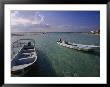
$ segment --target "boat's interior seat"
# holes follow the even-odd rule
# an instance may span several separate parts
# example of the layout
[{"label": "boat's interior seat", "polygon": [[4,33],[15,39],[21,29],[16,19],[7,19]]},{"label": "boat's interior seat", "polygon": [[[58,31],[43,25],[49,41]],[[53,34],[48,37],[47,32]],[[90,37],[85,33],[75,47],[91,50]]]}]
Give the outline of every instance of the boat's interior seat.
[{"label": "boat's interior seat", "polygon": [[32,57],[29,57],[25,58],[21,58],[17,60],[27,60],[25,59],[34,58]]},{"label": "boat's interior seat", "polygon": [[31,56],[31,54],[22,54],[24,53],[21,54],[17,57],[22,58],[22,57],[25,58]]},{"label": "boat's interior seat", "polygon": [[21,53],[30,53],[36,51],[33,49],[34,50],[30,49],[32,50],[28,49],[28,50],[23,49],[22,48]]}]

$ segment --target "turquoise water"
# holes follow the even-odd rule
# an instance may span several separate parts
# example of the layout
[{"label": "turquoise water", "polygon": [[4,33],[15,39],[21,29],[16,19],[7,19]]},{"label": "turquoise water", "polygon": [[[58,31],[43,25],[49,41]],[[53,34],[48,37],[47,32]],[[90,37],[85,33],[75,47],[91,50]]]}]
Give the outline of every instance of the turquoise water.
[{"label": "turquoise water", "polygon": [[91,35],[83,33],[50,33],[42,34],[24,33],[24,36],[12,36],[12,42],[16,41],[17,39],[26,38],[30,38],[35,39],[36,45],[36,47],[38,51],[38,61],[36,61],[36,63],[32,68],[25,76],[28,77],[32,76],[33,77],[41,76],[44,77],[48,77],[52,76],[52,77],[56,76],[60,77],[64,76],[69,77],[95,77],[100,76],[100,54],[99,50],[98,50],[94,52],[84,52],[71,49],[63,47],[57,44],[56,41],[60,38],[61,38],[70,42],[72,42],[84,44],[89,44],[100,45],[100,37],[96,35]]}]

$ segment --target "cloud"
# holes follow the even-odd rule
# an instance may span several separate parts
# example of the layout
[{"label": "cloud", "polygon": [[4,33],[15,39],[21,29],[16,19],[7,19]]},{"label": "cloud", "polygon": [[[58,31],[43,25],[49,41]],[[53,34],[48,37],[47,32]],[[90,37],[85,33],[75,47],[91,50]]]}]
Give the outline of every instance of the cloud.
[{"label": "cloud", "polygon": [[29,31],[36,31],[42,28],[42,29],[46,29],[51,27],[52,26],[46,23],[44,23],[44,21],[45,17],[38,12],[34,11],[28,11],[24,10],[26,11],[20,10],[19,11],[17,10],[18,11],[12,10],[11,13],[11,26],[12,32],[16,32]]},{"label": "cloud", "polygon": [[14,25],[21,25],[19,24],[23,25],[28,26],[26,25],[37,24],[41,24],[44,20],[44,16],[38,13],[39,12],[31,11],[12,11],[11,14],[11,23],[12,27]]},{"label": "cloud", "polygon": [[37,31],[35,32],[39,31],[38,32],[42,30],[42,31],[49,30],[47,29],[51,30],[52,26],[48,24],[32,24],[26,25],[26,26],[22,24],[17,24],[19,25],[15,25],[11,26],[12,32],[30,32]]},{"label": "cloud", "polygon": [[12,32],[20,32],[24,31],[22,32],[37,31],[35,32],[39,31],[37,32],[42,31],[52,31],[50,32],[54,31],[52,32],[56,31],[58,32],[61,31],[71,31],[73,29],[73,25],[68,24],[56,25],[51,25],[46,23],[45,18],[42,14],[39,13],[41,12],[35,11],[27,10],[29,11],[25,10],[12,10],[11,13],[11,26]]}]

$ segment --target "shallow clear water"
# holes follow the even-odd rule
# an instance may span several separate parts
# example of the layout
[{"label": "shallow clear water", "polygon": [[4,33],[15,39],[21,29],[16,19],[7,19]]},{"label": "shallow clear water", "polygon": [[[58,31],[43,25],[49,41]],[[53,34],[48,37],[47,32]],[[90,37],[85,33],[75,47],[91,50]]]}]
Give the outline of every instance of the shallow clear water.
[{"label": "shallow clear water", "polygon": [[58,76],[69,76],[88,77],[95,77],[100,76],[100,54],[99,50],[98,50],[94,52],[84,52],[71,49],[63,47],[57,44],[56,41],[60,38],[64,39],[62,40],[68,40],[66,41],[72,42],[84,44],[89,44],[100,45],[100,37],[96,35],[91,35],[83,33],[52,33],[40,34],[36,34],[36,35],[32,33],[24,33],[24,36],[12,36],[12,42],[16,41],[17,39],[24,38],[30,38],[35,39],[36,43],[36,47],[38,51],[38,60],[37,60],[35,65],[32,68],[25,76],[27,77],[34,76],[32,77],[41,76],[43,77],[48,76],[53,76],[51,77]]}]

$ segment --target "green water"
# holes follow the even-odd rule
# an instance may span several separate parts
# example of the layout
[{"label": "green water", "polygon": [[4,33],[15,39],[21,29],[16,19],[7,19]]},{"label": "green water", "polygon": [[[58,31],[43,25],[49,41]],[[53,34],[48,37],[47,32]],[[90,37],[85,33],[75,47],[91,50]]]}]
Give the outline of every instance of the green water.
[{"label": "green water", "polygon": [[75,77],[96,77],[100,76],[100,54],[99,50],[98,50],[94,52],[84,52],[71,49],[63,47],[57,44],[56,41],[60,38],[61,38],[70,42],[72,42],[84,44],[89,44],[100,45],[100,37],[95,35],[91,35],[83,33],[54,33],[38,34],[36,35],[32,33],[24,33],[24,36],[12,36],[12,42],[16,41],[17,39],[24,38],[30,38],[34,39],[36,43],[36,47],[38,51],[38,60],[37,60],[35,65],[32,68],[25,76],[28,77],[32,76],[33,77],[41,76],[44,77],[48,77],[52,76],[52,77],[56,76],[60,77],[64,76]]}]

